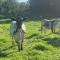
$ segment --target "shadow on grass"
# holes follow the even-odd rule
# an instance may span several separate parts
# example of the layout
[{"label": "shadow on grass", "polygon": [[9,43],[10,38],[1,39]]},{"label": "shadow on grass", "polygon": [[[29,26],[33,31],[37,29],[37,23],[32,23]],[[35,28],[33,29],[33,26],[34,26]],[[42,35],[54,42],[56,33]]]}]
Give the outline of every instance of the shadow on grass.
[{"label": "shadow on grass", "polygon": [[12,46],[11,46],[7,48],[2,50],[3,51],[9,50],[10,49],[14,47]]},{"label": "shadow on grass", "polygon": [[13,47],[11,45],[9,48],[1,50],[0,53],[0,58],[8,57],[7,56],[11,53],[6,53],[2,52],[5,51]]},{"label": "shadow on grass", "polygon": [[50,44],[55,47],[60,47],[60,38],[55,38],[57,37],[53,38],[46,38],[42,40],[44,40],[49,44]]},{"label": "shadow on grass", "polygon": [[28,37],[26,37],[26,39],[30,39],[34,37],[36,37],[36,39],[40,39],[44,37],[43,36],[36,33],[33,34]]},{"label": "shadow on grass", "polygon": [[[12,46],[8,47],[4,48],[6,49],[2,49],[2,51],[5,51],[14,47]],[[0,39],[1,42],[4,43],[7,41],[4,39]],[[3,45],[0,46],[1,48]]]},{"label": "shadow on grass", "polygon": [[55,32],[54,34],[60,35],[60,32]]},{"label": "shadow on grass", "polygon": [[5,57],[7,57],[8,54],[0,52],[0,58]]},{"label": "shadow on grass", "polygon": [[34,49],[39,50],[43,50],[41,51],[48,50],[48,48],[45,48],[47,47],[40,45],[42,46],[38,45],[34,47]]},{"label": "shadow on grass", "polygon": [[0,39],[1,42],[5,43],[7,41],[4,39]]},{"label": "shadow on grass", "polygon": [[[0,58],[2,58],[6,57],[10,54],[12,53],[5,53],[5,51],[10,49],[14,46],[11,46],[7,48],[0,51]],[[3,51],[4,51],[4,52],[3,53]]]}]

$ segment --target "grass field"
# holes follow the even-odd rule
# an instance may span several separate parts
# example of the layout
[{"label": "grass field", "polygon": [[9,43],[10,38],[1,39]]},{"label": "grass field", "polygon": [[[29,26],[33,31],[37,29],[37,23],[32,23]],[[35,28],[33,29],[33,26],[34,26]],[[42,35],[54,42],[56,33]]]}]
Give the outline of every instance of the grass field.
[{"label": "grass field", "polygon": [[38,20],[27,20],[23,23],[25,23],[27,31],[26,32],[23,45],[23,51],[18,52],[17,47],[18,46],[12,47],[11,48],[12,42],[12,40],[10,36],[9,30],[10,24],[0,24],[0,60],[60,60],[60,35],[51,33],[50,30],[47,30],[46,35],[43,33],[42,35],[40,31],[38,31],[40,28],[40,21]]}]

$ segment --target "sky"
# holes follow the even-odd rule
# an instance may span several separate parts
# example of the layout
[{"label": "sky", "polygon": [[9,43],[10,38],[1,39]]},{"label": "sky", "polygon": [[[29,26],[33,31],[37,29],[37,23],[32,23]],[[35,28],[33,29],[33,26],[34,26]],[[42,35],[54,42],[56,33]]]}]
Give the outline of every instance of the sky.
[{"label": "sky", "polygon": [[27,2],[29,0],[18,0],[18,2]]}]

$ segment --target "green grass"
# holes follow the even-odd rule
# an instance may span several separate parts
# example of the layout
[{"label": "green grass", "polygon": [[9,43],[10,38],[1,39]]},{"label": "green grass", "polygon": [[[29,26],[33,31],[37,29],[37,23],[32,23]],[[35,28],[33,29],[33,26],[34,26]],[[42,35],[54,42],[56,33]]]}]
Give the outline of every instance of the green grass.
[{"label": "green grass", "polygon": [[13,47],[11,47],[12,43],[12,40],[10,36],[9,30],[10,24],[0,24],[0,60],[60,60],[60,35],[51,33],[50,29],[48,33],[48,29],[45,36],[44,32],[42,35],[40,31],[38,31],[40,28],[40,21],[38,20],[27,20],[23,23],[25,23],[27,31],[26,32],[24,40],[23,47],[24,48],[23,51],[18,52],[17,46]]}]

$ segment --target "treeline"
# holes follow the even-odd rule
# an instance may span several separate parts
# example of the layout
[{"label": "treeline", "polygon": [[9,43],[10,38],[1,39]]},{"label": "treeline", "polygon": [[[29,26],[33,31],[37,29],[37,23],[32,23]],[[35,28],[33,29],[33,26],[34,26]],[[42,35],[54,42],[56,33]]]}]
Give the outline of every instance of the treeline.
[{"label": "treeline", "polygon": [[40,15],[48,17],[60,17],[60,0],[29,0],[30,5],[30,9],[33,16],[39,16]]},{"label": "treeline", "polygon": [[37,17],[43,15],[41,16],[50,17],[60,17],[60,0],[28,0],[28,3],[20,3],[16,1],[18,0],[0,0],[0,18],[5,18],[16,17],[22,15],[30,17]]},{"label": "treeline", "polygon": [[24,11],[28,9],[29,7],[28,3],[20,3],[16,1],[18,0],[0,0],[0,18],[4,18],[17,17],[21,15],[24,15]]}]

